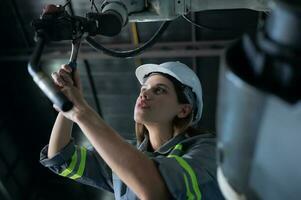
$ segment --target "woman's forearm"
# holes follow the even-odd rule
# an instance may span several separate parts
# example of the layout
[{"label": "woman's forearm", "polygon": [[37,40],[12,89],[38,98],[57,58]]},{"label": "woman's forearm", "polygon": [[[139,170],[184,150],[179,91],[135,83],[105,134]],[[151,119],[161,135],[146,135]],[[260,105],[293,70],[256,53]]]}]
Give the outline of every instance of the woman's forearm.
[{"label": "woman's forearm", "polygon": [[63,148],[68,144],[71,138],[71,134],[73,125],[73,122],[70,120],[64,117],[62,113],[58,113],[56,120],[51,133],[48,150],[48,158],[51,158]]},{"label": "woman's forearm", "polygon": [[129,144],[123,139],[97,115],[98,114],[91,109],[89,109],[83,113],[78,115],[76,122],[100,155],[113,171],[120,177],[122,181],[132,189],[140,199],[166,199],[168,195],[166,187],[154,163],[145,155]]}]

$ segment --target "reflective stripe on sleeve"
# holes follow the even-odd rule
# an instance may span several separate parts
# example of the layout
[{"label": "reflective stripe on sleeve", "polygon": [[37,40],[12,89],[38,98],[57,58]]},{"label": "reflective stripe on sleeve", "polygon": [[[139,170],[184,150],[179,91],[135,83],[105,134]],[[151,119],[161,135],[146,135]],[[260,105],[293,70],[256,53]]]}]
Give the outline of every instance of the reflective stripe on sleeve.
[{"label": "reflective stripe on sleeve", "polygon": [[66,177],[69,175],[71,175],[72,176],[68,178],[75,179],[77,179],[81,177],[83,174],[85,168],[86,162],[86,156],[87,152],[86,148],[82,147],[80,149],[80,155],[79,166],[77,172],[72,175],[71,173],[73,173],[78,162],[78,158],[77,153],[78,150],[76,149],[72,156],[71,162],[70,163],[68,167],[59,174],[60,175]]},{"label": "reflective stripe on sleeve", "polygon": [[74,169],[76,165],[77,161],[77,150],[75,150],[72,156],[72,159],[68,167],[59,174],[60,176],[64,176],[65,177],[69,175]]},{"label": "reflective stripe on sleeve", "polygon": [[81,158],[79,167],[77,171],[74,175],[69,178],[73,179],[77,179],[82,177],[85,167],[86,163],[86,158],[87,152],[86,148],[82,147],[81,148]]}]

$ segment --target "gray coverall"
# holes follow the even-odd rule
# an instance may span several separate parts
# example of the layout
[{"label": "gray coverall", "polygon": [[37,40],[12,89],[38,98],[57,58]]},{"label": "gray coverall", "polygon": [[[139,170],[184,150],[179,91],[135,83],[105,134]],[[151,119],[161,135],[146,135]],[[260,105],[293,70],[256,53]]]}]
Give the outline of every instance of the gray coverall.
[{"label": "gray coverall", "polygon": [[[216,142],[215,136],[209,134],[205,134],[189,137],[184,134],[180,134],[167,142],[154,152],[147,151],[149,144],[149,140],[147,136],[142,143],[138,146],[139,150],[145,153],[148,157],[154,161],[173,199],[191,199],[214,200],[224,199],[218,187],[216,176],[216,154],[215,150]],[[51,159],[47,159],[47,153],[48,145],[43,148],[41,152],[40,159],[41,164],[50,169],[55,173],[75,180],[81,183],[104,189],[114,193],[116,200],[131,200],[138,199],[134,192],[122,182],[118,176],[113,172],[93,148],[77,147],[72,139],[69,144],[59,152]]]}]

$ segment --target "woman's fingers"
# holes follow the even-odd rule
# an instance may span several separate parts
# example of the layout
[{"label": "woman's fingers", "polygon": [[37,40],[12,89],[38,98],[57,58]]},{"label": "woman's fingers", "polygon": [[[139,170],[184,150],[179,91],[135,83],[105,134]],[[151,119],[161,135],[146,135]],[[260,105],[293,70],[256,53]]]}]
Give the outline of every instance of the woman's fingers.
[{"label": "woman's fingers", "polygon": [[62,87],[67,86],[71,86],[73,85],[73,81],[71,75],[72,77],[72,70],[70,66],[66,65],[62,65],[60,69],[56,72],[52,73],[51,75],[54,81],[58,86]]},{"label": "woman's fingers", "polygon": [[65,72],[71,73],[72,72],[72,68],[68,65],[64,64],[66,65],[62,65],[61,68],[65,70],[67,71]]},{"label": "woman's fingers", "polygon": [[73,70],[70,66],[65,64],[66,65],[61,65],[61,67],[58,71],[51,74],[52,77],[55,83],[56,84],[61,87],[65,87],[67,86],[69,87],[74,86],[78,88],[81,92],[81,87],[79,75],[77,70],[76,69],[72,74]]},{"label": "woman's fingers", "polygon": [[65,83],[61,76],[56,72],[53,72],[51,75],[52,79],[54,80],[55,84],[61,87],[64,87]]},{"label": "woman's fingers", "polygon": [[63,68],[61,68],[58,72],[58,73],[64,81],[68,86],[72,86],[73,85],[73,81],[71,76],[72,76],[70,72],[68,72]]},{"label": "woman's fingers", "polygon": [[[72,69],[69,65],[62,65],[62,68],[67,72],[71,74],[73,72],[72,76],[72,80],[74,85],[75,86],[81,90],[81,85],[80,80],[79,71],[75,69]],[[74,72],[72,71],[74,70]]]}]

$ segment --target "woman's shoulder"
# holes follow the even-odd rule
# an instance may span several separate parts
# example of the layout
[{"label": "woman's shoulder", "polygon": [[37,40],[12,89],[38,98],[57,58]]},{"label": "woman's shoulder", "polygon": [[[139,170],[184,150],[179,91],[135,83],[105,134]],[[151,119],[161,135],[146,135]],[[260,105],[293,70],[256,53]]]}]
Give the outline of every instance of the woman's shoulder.
[{"label": "woman's shoulder", "polygon": [[204,133],[202,134],[192,135],[186,134],[186,135],[185,139],[181,142],[183,146],[188,146],[192,147],[197,146],[208,146],[215,148],[216,146],[216,135],[212,133]]},{"label": "woman's shoulder", "polygon": [[216,157],[216,136],[213,134],[199,134],[201,135],[197,135],[188,137],[181,142],[183,151],[183,157],[195,160],[195,162],[202,163],[202,165],[215,165],[209,168],[215,169]]}]

